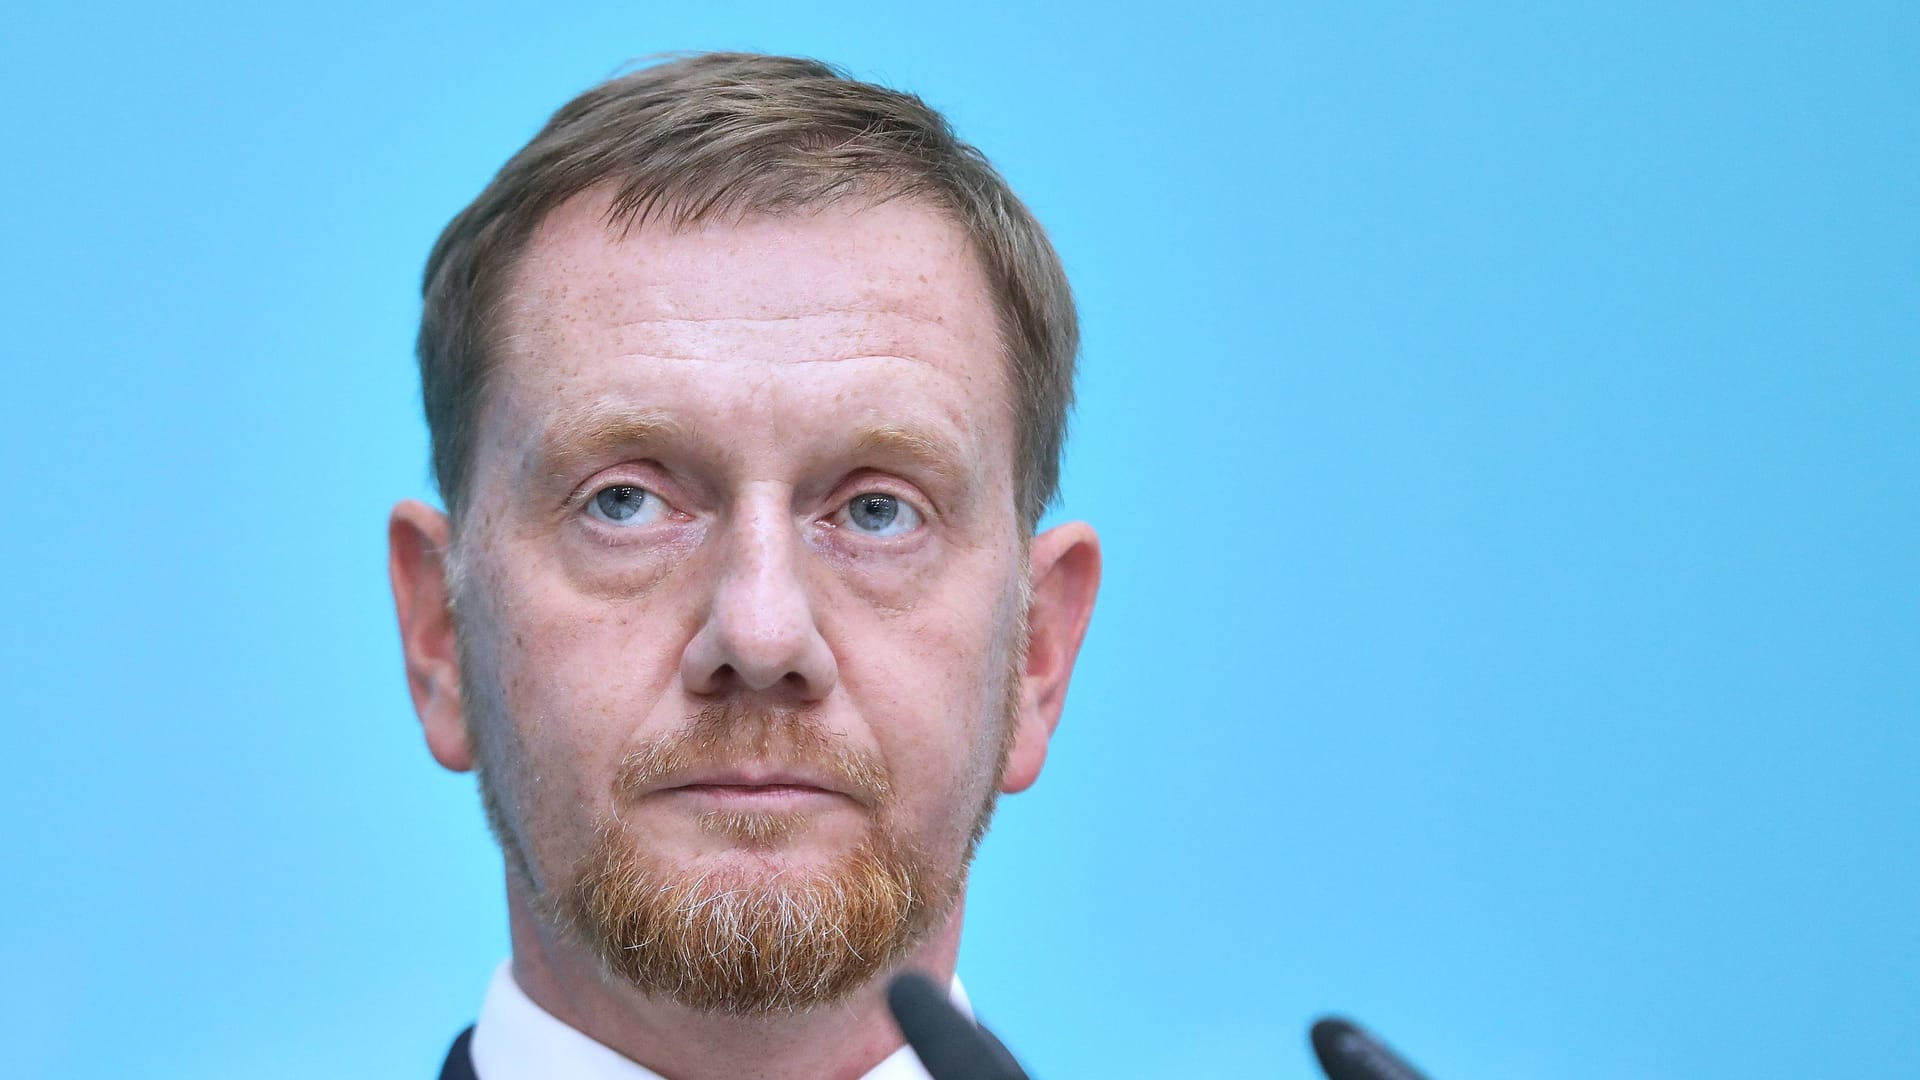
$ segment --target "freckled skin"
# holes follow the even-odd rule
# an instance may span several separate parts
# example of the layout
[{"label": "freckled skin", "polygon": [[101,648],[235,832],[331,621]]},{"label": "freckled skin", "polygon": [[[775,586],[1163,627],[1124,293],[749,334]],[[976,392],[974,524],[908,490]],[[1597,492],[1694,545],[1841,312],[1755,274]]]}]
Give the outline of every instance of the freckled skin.
[{"label": "freckled skin", "polygon": [[[469,536],[472,579],[488,583],[472,654],[503,677],[502,715],[524,720],[510,735],[515,761],[494,774],[524,811],[525,847],[542,881],[562,875],[584,851],[594,823],[610,814],[607,778],[638,739],[683,728],[689,716],[714,698],[748,693],[772,704],[816,706],[828,728],[880,756],[895,779],[909,831],[936,851],[958,853],[987,790],[1013,636],[1020,560],[1013,503],[1011,415],[986,286],[957,227],[905,203],[672,234],[649,229],[609,243],[597,199],[563,206],[546,224],[519,270],[509,322],[511,345],[480,430],[473,504],[488,507],[488,529]],[[659,493],[673,519],[623,532],[574,511],[554,513],[572,489],[530,489],[548,417],[561,410],[613,404],[664,413],[685,425],[683,442],[586,459],[566,478],[577,488],[629,482]],[[967,490],[924,493],[906,476],[884,489],[844,445],[859,424],[906,419],[939,427],[965,452]],[[907,541],[874,542],[835,520],[851,497],[871,488],[956,506],[954,515],[933,514]],[[864,823],[849,813],[805,833],[783,853],[796,861],[843,847]],[[733,676],[693,688],[682,669],[703,630]],[[694,855],[720,855],[709,835],[663,813],[654,834]],[[523,643],[510,651],[491,646],[504,633]]]},{"label": "freckled skin", "polygon": [[[622,757],[644,740],[683,729],[700,708],[723,700],[806,709],[826,728],[883,762],[895,790],[894,826],[941,862],[957,864],[990,791],[1024,789],[1037,776],[1098,583],[1098,545],[1085,525],[1064,526],[1032,541],[1035,655],[1016,673],[1022,583],[1030,567],[1015,511],[1013,415],[993,304],[964,234],[941,214],[911,202],[848,206],[674,232],[652,226],[609,235],[603,198],[589,193],[550,215],[519,266],[506,315],[503,360],[481,414],[468,506],[457,541],[467,587],[458,598],[472,700],[461,702],[433,619],[431,542],[446,523],[417,503],[395,509],[394,576],[415,699],[436,757],[454,769],[474,764],[464,725],[475,724],[489,777],[537,889],[568,879],[600,823],[618,814],[689,871],[718,866],[805,866],[849,849],[873,823],[853,804],[814,813],[771,852],[730,846],[670,799],[615,806],[609,784]],[[635,1041],[674,1075],[857,1075],[898,1042],[874,990],[832,1017],[794,1018],[744,1033],[715,1018],[683,1015],[598,980],[577,948],[532,916],[527,883],[509,879],[517,977],[540,1004],[617,1049]],[[870,537],[852,526],[846,504],[868,491],[890,495],[917,511],[921,523],[896,537]],[[553,435],[579,416],[648,416],[656,426],[640,437],[554,448]],[[644,488],[655,501],[640,524],[612,525],[586,511],[593,492],[615,484]],[[921,947],[918,967],[951,972],[960,928],[957,908]],[[938,455],[862,447],[853,433],[878,428],[909,430]],[[1009,690],[1016,689],[1018,738],[1005,776],[994,771]]]}]

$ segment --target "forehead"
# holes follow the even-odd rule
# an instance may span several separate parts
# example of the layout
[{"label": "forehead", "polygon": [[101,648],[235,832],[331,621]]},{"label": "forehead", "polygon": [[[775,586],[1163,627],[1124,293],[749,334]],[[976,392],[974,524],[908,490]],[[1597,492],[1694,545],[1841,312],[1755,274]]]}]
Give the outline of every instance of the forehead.
[{"label": "forehead", "polygon": [[995,309],[974,249],[959,226],[946,214],[909,201],[849,205],[684,228],[651,224],[626,230],[607,226],[607,197],[591,191],[560,206],[543,222],[516,268],[499,319],[499,366],[491,377],[478,452],[521,444],[526,452],[569,418],[666,409],[694,427],[732,433],[745,449],[754,438],[827,440],[834,431],[894,425],[935,430],[990,473],[1012,467],[1012,406]]},{"label": "forehead", "polygon": [[544,359],[564,354],[605,355],[606,348],[633,345],[635,358],[787,362],[892,355],[933,362],[993,359],[982,371],[953,371],[957,375],[1002,381],[997,317],[979,263],[963,231],[945,214],[910,201],[846,205],[676,229],[653,223],[631,229],[607,226],[607,196],[593,191],[565,202],[544,220],[515,269],[503,306],[503,360]]},{"label": "forehead", "polygon": [[[751,293],[766,314],[783,313],[795,303],[831,298],[853,306],[910,304],[928,318],[944,315],[954,299],[987,300],[984,281],[967,236],[952,216],[916,200],[896,199],[875,204],[854,200],[786,213],[715,220],[677,228],[656,220],[632,227],[609,221],[609,194],[596,188],[566,201],[543,218],[514,272],[511,309],[518,315],[534,314],[534,305],[555,300],[614,302],[624,307],[668,300],[687,306],[677,313],[692,318],[702,314],[701,297],[712,297],[733,315],[736,302]],[[634,276],[645,278],[646,293],[633,294]],[[798,278],[792,271],[802,268],[810,275]]]}]

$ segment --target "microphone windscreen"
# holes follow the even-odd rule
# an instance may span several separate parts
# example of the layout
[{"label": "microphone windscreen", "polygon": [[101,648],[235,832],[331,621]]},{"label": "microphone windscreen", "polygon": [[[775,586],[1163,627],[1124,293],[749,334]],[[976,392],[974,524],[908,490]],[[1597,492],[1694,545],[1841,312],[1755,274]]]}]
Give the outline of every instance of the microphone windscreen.
[{"label": "microphone windscreen", "polygon": [[1425,1080],[1424,1076],[1361,1028],[1345,1019],[1329,1017],[1314,1023],[1310,1030],[1310,1041],[1322,1068],[1329,1080]]},{"label": "microphone windscreen", "polygon": [[916,972],[903,972],[890,982],[886,998],[894,1018],[932,1080],[1029,1080],[1003,1046],[955,1007],[947,994],[928,977]]}]

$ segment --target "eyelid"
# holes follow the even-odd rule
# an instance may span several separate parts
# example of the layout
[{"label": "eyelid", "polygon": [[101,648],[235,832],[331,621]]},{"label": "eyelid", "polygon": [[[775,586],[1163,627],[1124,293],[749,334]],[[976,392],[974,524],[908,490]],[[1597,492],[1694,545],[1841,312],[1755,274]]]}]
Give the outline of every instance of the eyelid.
[{"label": "eyelid", "polygon": [[[921,500],[908,497],[892,489],[877,485],[868,484],[855,487],[852,493],[839,501],[823,523],[829,527],[861,538],[867,542],[886,544],[903,542],[925,533],[933,519]],[[855,525],[851,519],[853,505],[861,496],[880,495],[897,501],[905,512],[917,517],[917,523],[897,533],[885,534],[868,532]]]},{"label": "eyelid", "polygon": [[670,491],[675,485],[672,476],[651,460],[634,460],[614,464],[598,469],[565,495],[557,508],[562,512],[576,512],[583,509],[592,497],[608,487],[627,486],[642,488],[665,504],[671,512],[680,513],[681,500],[678,492]]},{"label": "eyelid", "polygon": [[[669,521],[676,512],[670,503],[653,490],[638,484],[615,482],[595,487],[577,515],[598,522],[601,526],[623,530],[636,529]],[[612,492],[638,493],[639,499],[628,519],[615,519],[602,504],[602,497]]]},{"label": "eyelid", "polygon": [[923,489],[883,471],[863,468],[837,487],[832,503],[831,515],[842,514],[856,497],[865,494],[882,494],[899,500],[908,505],[920,515],[923,526],[938,515],[940,509]]},{"label": "eyelid", "polygon": [[[654,535],[653,530],[662,527],[673,527],[692,519],[653,484],[604,473],[600,477],[578,488],[569,498],[561,520],[569,527],[584,527],[594,535],[612,542],[612,538],[623,535],[629,540],[636,540],[643,535]],[[601,492],[620,487],[635,488],[645,493],[642,513],[648,513],[647,519],[627,522],[608,520],[595,510],[594,501]],[[647,506],[655,508],[649,513],[643,509]]]}]

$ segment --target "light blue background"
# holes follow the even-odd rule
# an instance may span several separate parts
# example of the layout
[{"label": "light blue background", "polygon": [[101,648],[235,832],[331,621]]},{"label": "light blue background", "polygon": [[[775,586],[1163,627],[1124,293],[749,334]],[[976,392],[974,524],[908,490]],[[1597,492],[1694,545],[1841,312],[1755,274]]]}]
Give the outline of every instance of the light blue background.
[{"label": "light blue background", "polygon": [[439,772],[423,750],[404,692],[384,575],[383,517],[392,500],[429,491],[411,355],[419,268],[437,230],[554,108],[631,56],[729,46],[818,55],[926,96],[992,156],[1052,230],[1082,298],[1087,348],[1064,510],[1102,528],[1110,573],[1063,728],[1039,789],[1008,802],[978,870],[963,966],[976,1002],[1040,1077],[1312,1077],[1302,1029],[1330,1009],[1370,1024],[1441,1080],[1920,1076],[1920,6],[1908,3],[1162,5],[370,4],[129,6],[28,0],[0,39],[3,560],[7,862],[0,1074],[31,1077],[430,1077],[506,945],[498,870],[467,780]]}]

